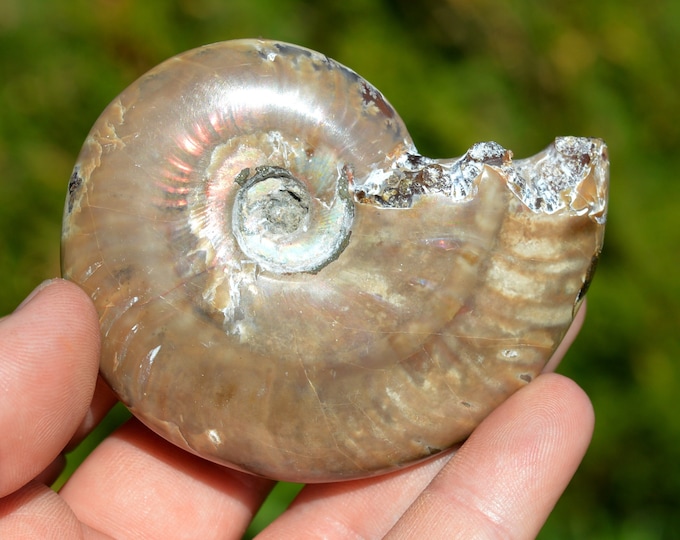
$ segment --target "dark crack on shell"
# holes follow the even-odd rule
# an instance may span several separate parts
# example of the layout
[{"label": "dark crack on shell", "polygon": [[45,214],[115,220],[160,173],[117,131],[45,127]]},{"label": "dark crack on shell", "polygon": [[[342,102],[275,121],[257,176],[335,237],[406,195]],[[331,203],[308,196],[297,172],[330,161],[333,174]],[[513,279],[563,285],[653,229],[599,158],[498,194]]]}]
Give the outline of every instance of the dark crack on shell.
[{"label": "dark crack on shell", "polygon": [[82,186],[83,180],[79,174],[79,167],[76,167],[73,171],[68,183],[67,207],[69,213],[72,212],[73,208],[81,186]]}]

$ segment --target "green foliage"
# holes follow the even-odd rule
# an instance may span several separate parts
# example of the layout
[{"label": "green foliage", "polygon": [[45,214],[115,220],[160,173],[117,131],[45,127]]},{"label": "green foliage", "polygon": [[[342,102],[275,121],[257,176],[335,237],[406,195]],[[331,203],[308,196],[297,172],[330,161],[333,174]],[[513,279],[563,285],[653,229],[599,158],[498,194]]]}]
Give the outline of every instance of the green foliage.
[{"label": "green foliage", "polygon": [[[144,0],[74,0],[66,3],[43,0],[3,0],[0,9],[0,313],[9,313],[40,280],[58,275],[60,222],[66,185],[82,141],[102,108],[131,81],[168,56],[209,42],[242,37],[271,37],[315,48],[356,70],[381,89],[402,115],[422,153],[438,156],[459,155],[477,140],[496,140],[521,156],[535,153],[557,135],[599,136],[608,141],[612,166],[612,189],[605,251],[589,296],[588,322],[561,370],[578,381],[593,399],[597,416],[595,439],[582,467],[540,535],[546,539],[596,538],[671,539],[680,526],[676,508],[680,502],[680,419],[675,400],[680,373],[679,307],[680,187],[674,176],[680,168],[680,105],[677,92],[680,85],[680,4],[670,0],[575,2],[431,0],[348,0],[331,4],[301,0]],[[257,519],[270,520],[276,512],[271,506]]]}]

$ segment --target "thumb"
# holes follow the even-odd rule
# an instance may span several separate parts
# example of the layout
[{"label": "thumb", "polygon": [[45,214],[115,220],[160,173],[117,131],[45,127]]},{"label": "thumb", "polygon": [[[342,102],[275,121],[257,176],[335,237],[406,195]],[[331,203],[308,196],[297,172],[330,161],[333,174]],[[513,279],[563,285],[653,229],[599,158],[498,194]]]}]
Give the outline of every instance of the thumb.
[{"label": "thumb", "polygon": [[0,319],[0,439],[0,498],[16,490],[40,473],[59,455],[86,413],[95,387],[99,353],[99,335],[98,320],[95,309],[87,295],[76,286],[64,280],[56,279],[42,284],[10,315]]}]

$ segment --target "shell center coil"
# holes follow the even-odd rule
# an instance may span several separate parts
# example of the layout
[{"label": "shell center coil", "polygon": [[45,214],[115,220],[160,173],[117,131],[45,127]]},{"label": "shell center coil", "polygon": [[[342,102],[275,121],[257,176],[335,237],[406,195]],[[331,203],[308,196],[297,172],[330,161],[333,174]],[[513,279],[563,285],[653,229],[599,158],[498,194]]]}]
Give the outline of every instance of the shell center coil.
[{"label": "shell center coil", "polygon": [[305,184],[285,168],[274,166],[259,166],[251,177],[249,169],[244,169],[234,180],[241,186],[237,193],[232,214],[232,230],[240,248],[245,255],[266,270],[280,274],[303,272],[316,272],[338,257],[348,242],[354,215],[353,202],[347,188],[347,178],[339,178],[338,187],[329,202],[314,198]]}]

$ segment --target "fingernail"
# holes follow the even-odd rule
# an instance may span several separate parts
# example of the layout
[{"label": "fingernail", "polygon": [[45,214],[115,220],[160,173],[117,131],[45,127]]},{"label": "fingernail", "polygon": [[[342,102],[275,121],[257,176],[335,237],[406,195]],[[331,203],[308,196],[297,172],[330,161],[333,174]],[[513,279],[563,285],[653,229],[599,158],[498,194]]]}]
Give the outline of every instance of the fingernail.
[{"label": "fingernail", "polygon": [[20,310],[24,307],[40,292],[49,286],[54,282],[59,280],[59,278],[51,278],[53,279],[48,279],[39,284],[17,307],[14,311],[16,312]]}]

